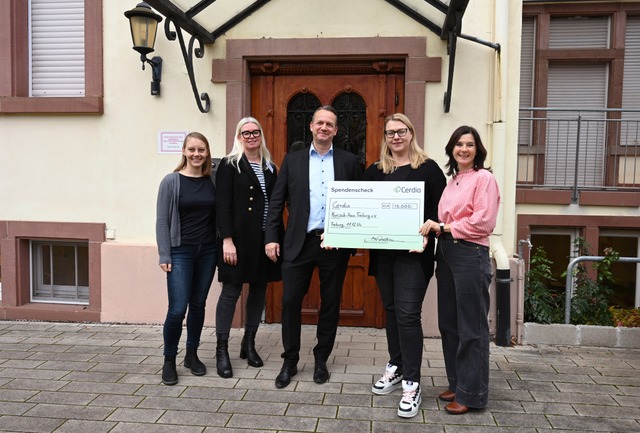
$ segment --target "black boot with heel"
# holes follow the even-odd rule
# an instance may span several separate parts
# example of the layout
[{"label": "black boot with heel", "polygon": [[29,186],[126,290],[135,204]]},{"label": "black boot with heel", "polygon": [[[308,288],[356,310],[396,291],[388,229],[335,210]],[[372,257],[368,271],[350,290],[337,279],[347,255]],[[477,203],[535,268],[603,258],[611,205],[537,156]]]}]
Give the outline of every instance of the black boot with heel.
[{"label": "black boot with heel", "polygon": [[263,361],[257,352],[255,348],[255,341],[256,331],[246,331],[241,342],[240,359],[247,359],[248,366],[256,367],[260,367],[264,366]]},{"label": "black boot with heel", "polygon": [[231,378],[233,375],[232,368],[229,356],[228,349],[228,339],[218,339],[216,349],[216,363],[217,373],[220,377],[227,378]]}]

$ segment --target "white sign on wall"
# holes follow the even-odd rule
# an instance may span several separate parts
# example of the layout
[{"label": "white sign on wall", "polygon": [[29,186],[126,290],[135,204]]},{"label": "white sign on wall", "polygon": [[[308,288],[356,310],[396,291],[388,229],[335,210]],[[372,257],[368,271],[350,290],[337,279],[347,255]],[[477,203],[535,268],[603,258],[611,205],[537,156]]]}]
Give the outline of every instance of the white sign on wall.
[{"label": "white sign on wall", "polygon": [[160,131],[158,134],[158,154],[180,154],[182,151],[182,146],[186,135],[190,132],[186,131]]}]

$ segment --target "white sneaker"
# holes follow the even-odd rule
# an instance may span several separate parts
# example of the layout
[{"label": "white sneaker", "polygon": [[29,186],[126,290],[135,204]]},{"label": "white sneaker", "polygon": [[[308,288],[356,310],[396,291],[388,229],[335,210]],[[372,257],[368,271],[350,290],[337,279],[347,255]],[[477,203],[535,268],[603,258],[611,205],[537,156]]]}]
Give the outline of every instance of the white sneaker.
[{"label": "white sneaker", "polygon": [[405,418],[409,418],[413,417],[418,413],[421,402],[421,391],[419,383],[402,380],[403,395],[398,407],[398,416]]},{"label": "white sneaker", "polygon": [[385,371],[381,378],[374,384],[372,386],[372,393],[380,395],[384,395],[388,394],[402,386],[402,377],[403,377],[401,373],[397,373],[398,367],[391,364],[387,364]]}]

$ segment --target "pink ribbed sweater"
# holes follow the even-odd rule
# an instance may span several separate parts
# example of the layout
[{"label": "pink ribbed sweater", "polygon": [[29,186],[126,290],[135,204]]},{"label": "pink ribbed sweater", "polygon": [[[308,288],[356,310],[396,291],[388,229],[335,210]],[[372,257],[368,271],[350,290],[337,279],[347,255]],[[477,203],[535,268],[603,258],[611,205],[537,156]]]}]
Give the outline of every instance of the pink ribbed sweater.
[{"label": "pink ribbed sweater", "polygon": [[461,239],[484,245],[489,247],[489,237],[495,228],[500,199],[500,194],[496,180],[490,171],[483,169],[476,171],[470,169],[458,173],[455,177],[450,180],[443,193],[438,206],[438,216],[440,221],[449,225],[451,233],[455,239]]}]

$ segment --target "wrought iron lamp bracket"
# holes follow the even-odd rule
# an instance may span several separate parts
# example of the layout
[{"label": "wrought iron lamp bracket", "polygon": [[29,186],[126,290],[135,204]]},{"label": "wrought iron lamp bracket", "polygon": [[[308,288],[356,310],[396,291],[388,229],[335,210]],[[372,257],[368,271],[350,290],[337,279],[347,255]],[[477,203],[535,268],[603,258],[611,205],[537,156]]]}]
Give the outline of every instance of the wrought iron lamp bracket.
[{"label": "wrought iron lamp bracket", "polygon": [[[185,43],[181,28],[168,16],[164,23],[165,35],[170,42],[178,39],[185,64],[191,85],[199,110],[203,113],[208,113],[210,109],[210,96],[205,92],[199,94],[196,83],[193,66],[194,54],[196,58],[203,58],[205,49],[203,41],[193,34],[189,41],[188,50]],[[176,32],[170,29],[171,24],[175,26]],[[199,46],[194,48],[195,42],[198,42]],[[203,101],[204,105],[200,102]]]}]

